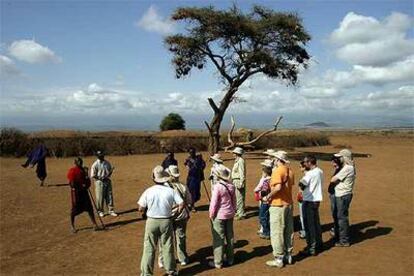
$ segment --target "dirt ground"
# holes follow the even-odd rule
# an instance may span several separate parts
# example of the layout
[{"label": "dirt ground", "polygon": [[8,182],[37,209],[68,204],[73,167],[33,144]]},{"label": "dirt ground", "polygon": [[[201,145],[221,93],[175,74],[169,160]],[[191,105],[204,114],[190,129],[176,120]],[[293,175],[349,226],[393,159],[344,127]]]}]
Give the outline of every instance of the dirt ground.
[{"label": "dirt ground", "polygon": [[[330,239],[329,230],[332,225],[327,194],[328,178],[333,172],[329,161],[323,161],[319,163],[325,174],[324,200],[321,206],[321,220],[326,250],[316,257],[302,259],[297,257],[295,263],[282,269],[268,268],[264,263],[271,258],[271,247],[269,241],[259,239],[256,233],[258,228],[257,207],[252,191],[259,178],[260,172],[259,160],[250,158],[247,162],[248,180],[247,202],[249,219],[235,222],[236,262],[234,266],[220,270],[207,268],[206,259],[212,256],[207,200],[202,189],[202,199],[199,203],[200,211],[191,217],[188,229],[188,251],[191,262],[188,266],[179,268],[181,275],[221,275],[231,273],[235,275],[264,275],[272,273],[296,274],[375,274],[412,275],[414,259],[413,248],[414,241],[413,228],[414,140],[411,138],[353,135],[332,137],[332,146],[309,148],[295,150],[331,153],[338,151],[333,145],[351,145],[354,152],[372,154],[367,158],[356,158],[357,170],[357,180],[350,212],[352,227],[353,245],[348,248],[334,248]],[[116,218],[105,216],[104,221],[108,227],[107,231],[93,232],[86,212],[79,216],[76,221],[79,232],[73,235],[69,229],[70,192],[66,183],[66,172],[72,165],[72,159],[48,159],[48,187],[39,187],[33,170],[20,168],[23,159],[1,158],[0,210],[1,275],[50,275],[54,274],[79,275],[99,274],[138,275],[139,271],[145,222],[136,210],[136,201],[143,190],[151,185],[150,177],[152,167],[162,161],[163,154],[120,157],[109,156],[108,160],[116,167],[113,177],[115,206],[120,215]],[[294,255],[306,245],[295,233]],[[183,165],[185,154],[176,154],[181,170],[185,172]],[[291,163],[299,179],[298,161]],[[85,162],[89,167],[95,158],[88,157]],[[156,274],[160,276],[163,272],[156,268]],[[299,213],[295,205],[295,217]],[[230,160],[226,165],[231,166]]]}]

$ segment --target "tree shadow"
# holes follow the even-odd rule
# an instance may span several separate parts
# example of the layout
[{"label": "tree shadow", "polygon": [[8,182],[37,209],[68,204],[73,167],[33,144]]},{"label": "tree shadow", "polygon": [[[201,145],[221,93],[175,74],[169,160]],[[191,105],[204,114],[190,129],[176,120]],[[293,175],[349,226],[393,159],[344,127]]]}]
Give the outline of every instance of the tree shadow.
[{"label": "tree shadow", "polygon": [[[213,250],[211,244],[210,246],[204,247],[197,250],[196,252],[189,256],[190,264],[187,266],[179,270],[179,274],[182,275],[195,275],[199,273],[201,273],[205,271],[215,269],[208,266],[208,257],[212,256],[213,254]],[[246,240],[237,240],[234,245],[234,249],[241,248],[245,246],[250,243]],[[238,258],[235,254],[235,259]],[[194,264],[191,266],[189,265]]]}]

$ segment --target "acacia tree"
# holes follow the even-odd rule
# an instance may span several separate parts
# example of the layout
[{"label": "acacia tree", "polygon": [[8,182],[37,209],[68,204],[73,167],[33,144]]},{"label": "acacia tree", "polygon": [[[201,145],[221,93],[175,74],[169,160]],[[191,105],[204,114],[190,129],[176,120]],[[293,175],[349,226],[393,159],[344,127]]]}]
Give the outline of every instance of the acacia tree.
[{"label": "acacia tree", "polygon": [[219,150],[220,128],[224,115],[231,102],[235,100],[238,89],[249,77],[261,73],[273,79],[279,79],[284,81],[289,85],[296,85],[299,69],[306,68],[310,57],[305,49],[306,43],[310,40],[310,36],[305,30],[301,19],[297,14],[277,12],[261,6],[254,6],[249,13],[244,13],[234,5],[227,10],[216,10],[213,6],[200,8],[195,7],[187,8],[178,8],[172,15],[172,19],[176,21],[184,21],[186,25],[186,33],[173,35],[166,37],[165,42],[169,50],[173,55],[172,61],[177,79],[186,76],[195,68],[202,70],[208,62],[212,63],[219,74],[224,85],[224,94],[218,106],[211,97],[207,99],[214,112],[213,118],[209,123],[205,122],[210,134],[209,150],[212,154]]}]

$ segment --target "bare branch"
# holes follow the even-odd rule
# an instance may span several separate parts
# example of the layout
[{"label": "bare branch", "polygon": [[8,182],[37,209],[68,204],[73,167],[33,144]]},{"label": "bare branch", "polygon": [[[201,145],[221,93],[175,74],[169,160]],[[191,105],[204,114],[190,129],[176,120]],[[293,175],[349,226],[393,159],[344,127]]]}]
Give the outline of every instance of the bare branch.
[{"label": "bare branch", "polygon": [[214,112],[215,113],[219,113],[219,109],[216,104],[212,98],[208,98],[208,101]]},{"label": "bare branch", "polygon": [[248,142],[246,142],[236,143],[239,145],[250,145],[256,142],[264,136],[270,133],[277,131],[278,126],[283,117],[281,115],[276,122],[273,128],[266,131],[260,134],[254,139]]},{"label": "bare branch", "polygon": [[213,132],[210,126],[207,121],[204,121],[205,124],[209,132],[210,136],[213,136]]}]

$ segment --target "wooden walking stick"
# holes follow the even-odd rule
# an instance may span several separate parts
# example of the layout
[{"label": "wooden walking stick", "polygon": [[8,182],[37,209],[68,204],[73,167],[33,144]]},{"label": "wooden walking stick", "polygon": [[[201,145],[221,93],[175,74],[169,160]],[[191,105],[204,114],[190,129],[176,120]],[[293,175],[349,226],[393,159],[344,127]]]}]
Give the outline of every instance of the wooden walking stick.
[{"label": "wooden walking stick", "polygon": [[209,196],[208,190],[205,184],[205,183],[204,179],[202,182],[205,189],[206,194],[208,199],[209,204],[211,200],[210,198],[210,194]]},{"label": "wooden walking stick", "polygon": [[97,208],[96,204],[91,192],[90,193],[90,189],[88,187],[88,192],[91,199],[94,207],[96,211],[97,215],[102,226],[103,231],[105,229],[105,225],[102,220],[102,219],[99,214]]}]

